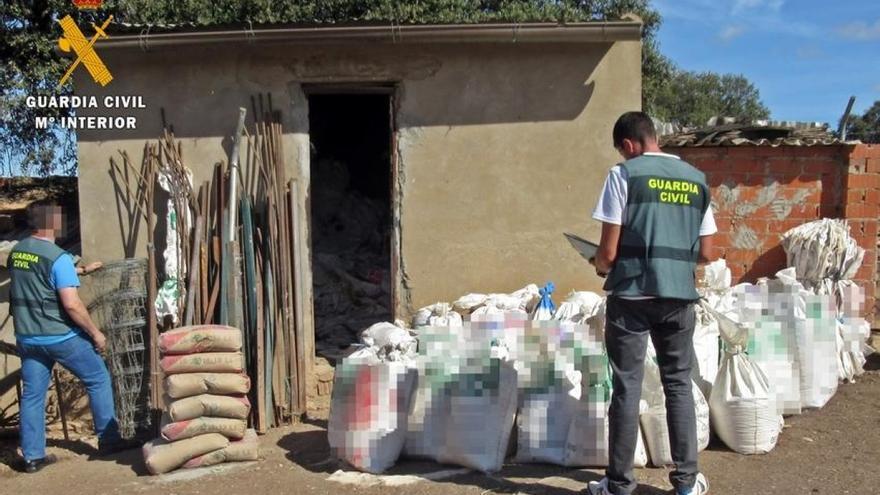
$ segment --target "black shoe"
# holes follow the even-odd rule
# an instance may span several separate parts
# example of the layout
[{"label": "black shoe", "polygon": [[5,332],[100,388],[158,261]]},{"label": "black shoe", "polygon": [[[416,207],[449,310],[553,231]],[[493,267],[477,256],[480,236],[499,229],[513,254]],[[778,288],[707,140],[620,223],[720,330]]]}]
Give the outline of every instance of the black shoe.
[{"label": "black shoe", "polygon": [[134,439],[123,439],[117,441],[99,444],[98,450],[96,454],[97,457],[102,457],[112,455],[119,452],[139,447],[144,443]]},{"label": "black shoe", "polygon": [[57,460],[56,456],[52,454],[49,454],[43,458],[26,461],[24,462],[24,466],[25,472],[30,473],[34,473],[41,470],[45,466],[55,463]]}]

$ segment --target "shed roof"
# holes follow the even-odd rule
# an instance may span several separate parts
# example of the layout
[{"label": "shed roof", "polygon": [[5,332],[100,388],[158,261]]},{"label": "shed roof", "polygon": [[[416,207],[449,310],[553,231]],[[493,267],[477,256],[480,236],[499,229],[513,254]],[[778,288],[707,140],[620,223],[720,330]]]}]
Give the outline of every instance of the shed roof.
[{"label": "shed roof", "polygon": [[442,43],[585,43],[641,40],[642,23],[637,20],[619,20],[570,23],[503,23],[402,25],[398,24],[352,25],[247,25],[198,27],[194,25],[138,25],[121,23],[114,25],[109,38],[97,41],[101,48],[136,48],[147,49],[160,46],[192,44],[275,42],[314,44],[341,43],[431,44]]},{"label": "shed roof", "polygon": [[680,131],[676,133],[661,136],[659,140],[662,147],[700,147],[723,146],[802,146],[830,145],[843,144],[840,140],[829,131],[827,125],[814,123],[759,121],[740,123],[731,123],[696,129]]}]

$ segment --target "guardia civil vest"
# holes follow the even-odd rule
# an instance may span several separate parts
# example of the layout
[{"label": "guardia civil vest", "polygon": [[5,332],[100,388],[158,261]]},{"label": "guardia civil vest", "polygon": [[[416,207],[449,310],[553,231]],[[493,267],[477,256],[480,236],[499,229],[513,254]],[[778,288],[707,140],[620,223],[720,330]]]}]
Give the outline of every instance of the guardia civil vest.
[{"label": "guardia civil vest", "polygon": [[10,304],[15,334],[20,335],[62,335],[68,333],[75,324],[69,317],[63,307],[56,291],[52,286],[50,279],[53,264],[61,256],[67,253],[52,242],[29,237],[17,243],[8,258],[7,264],[11,277]]},{"label": "guardia civil vest", "polygon": [[627,175],[627,199],[616,262],[606,280],[605,289],[618,296],[648,296],[692,300],[699,298],[695,288],[695,269],[699,254],[699,231],[704,215],[710,204],[710,196],[704,174],[678,158],[652,155],[643,155],[621,164]]}]

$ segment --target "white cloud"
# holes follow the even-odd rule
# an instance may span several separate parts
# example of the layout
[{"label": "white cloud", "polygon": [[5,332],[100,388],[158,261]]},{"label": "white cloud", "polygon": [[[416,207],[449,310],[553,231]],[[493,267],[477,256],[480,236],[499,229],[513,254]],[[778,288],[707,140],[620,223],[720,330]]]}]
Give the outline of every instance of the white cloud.
[{"label": "white cloud", "polygon": [[778,12],[782,7],[786,0],[736,0],[732,10],[734,13],[756,8],[763,9],[767,9]]},{"label": "white cloud", "polygon": [[729,42],[738,37],[742,35],[745,31],[745,27],[735,25],[731,25],[723,29],[718,35],[719,39],[725,42]]},{"label": "white cloud", "polygon": [[861,41],[868,41],[880,39],[880,18],[872,24],[862,21],[858,21],[843,25],[837,28],[838,33],[845,38]]},{"label": "white cloud", "polygon": [[737,0],[733,2],[720,2],[716,0],[654,0],[653,4],[664,18],[682,20],[710,27],[716,30],[718,25],[734,24],[748,27],[749,33],[771,33],[806,38],[814,38],[826,30],[812,23],[796,21],[786,17],[781,9],[786,4],[785,0]]}]

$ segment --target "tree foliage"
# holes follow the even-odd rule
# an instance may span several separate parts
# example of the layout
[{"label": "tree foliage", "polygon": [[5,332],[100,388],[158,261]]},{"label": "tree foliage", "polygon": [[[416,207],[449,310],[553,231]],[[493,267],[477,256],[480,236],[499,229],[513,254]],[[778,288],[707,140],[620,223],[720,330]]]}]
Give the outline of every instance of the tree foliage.
[{"label": "tree foliage", "polygon": [[[69,13],[81,25],[100,21],[112,13],[117,22],[154,25],[182,24],[195,26],[292,23],[313,24],[346,23],[466,23],[489,22],[567,22],[617,19],[630,11],[643,19],[643,108],[667,120],[675,120],[681,115],[700,118],[707,113],[720,113],[714,108],[740,108],[734,103],[718,104],[741,95],[749,100],[740,106],[752,114],[767,114],[766,110],[757,99],[757,92],[743,77],[704,75],[689,78],[660,53],[656,39],[661,17],[648,0],[241,0],[107,0],[98,12],[78,11],[69,0],[10,0],[0,5],[0,53],[3,61],[0,71],[0,144],[5,151],[0,160],[15,161],[19,173],[75,172],[75,143],[71,132],[58,129],[36,130],[33,121],[38,112],[23,105],[26,95],[71,94],[71,84],[59,89],[54,87],[69,63],[56,54],[55,41],[61,32],[55,20]],[[693,102],[694,109],[677,101],[674,95],[685,92],[672,90],[668,81],[709,92],[713,98]],[[40,109],[39,115],[58,117],[68,114],[67,109],[59,109],[52,114]]]},{"label": "tree foliage", "polygon": [[662,120],[677,123],[687,127],[701,127],[706,125],[708,120],[714,116],[731,117],[743,120],[768,119],[770,114],[769,110],[761,101],[758,89],[742,75],[674,70],[670,78],[659,90],[655,104],[656,116]]},{"label": "tree foliage", "polygon": [[860,116],[851,117],[847,127],[847,140],[853,140],[858,139],[865,143],[880,143],[880,100],[878,100]]}]

